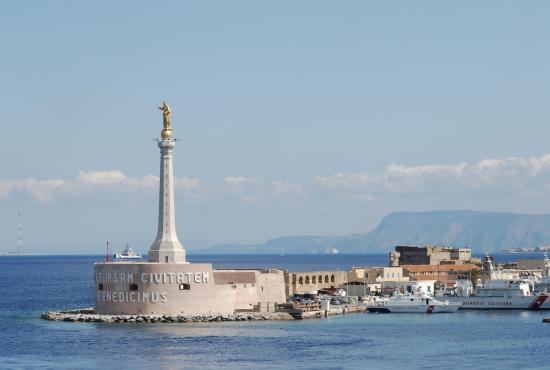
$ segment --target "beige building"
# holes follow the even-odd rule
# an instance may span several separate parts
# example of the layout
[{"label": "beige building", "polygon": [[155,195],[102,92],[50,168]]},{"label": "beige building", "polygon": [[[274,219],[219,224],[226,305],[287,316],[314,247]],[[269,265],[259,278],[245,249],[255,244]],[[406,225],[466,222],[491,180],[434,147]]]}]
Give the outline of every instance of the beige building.
[{"label": "beige building", "polygon": [[427,265],[450,264],[459,264],[476,263],[472,259],[470,248],[456,248],[436,246],[415,247],[409,246],[396,246],[394,252],[391,252],[389,256],[389,266],[416,265]]},{"label": "beige building", "polygon": [[[409,282],[408,272],[401,267],[353,267],[351,271],[348,272],[347,278],[348,282],[347,286],[349,295],[356,295],[351,293],[360,293],[366,291],[365,293],[380,292],[384,282]],[[355,285],[355,288],[350,287]]]},{"label": "beige building", "polygon": [[462,264],[460,265],[408,265],[402,266],[404,270],[408,272],[409,277],[413,280],[417,280],[440,281],[444,282],[449,281],[453,281],[470,277],[473,271],[480,271],[480,266],[469,264]]},{"label": "beige building", "polygon": [[347,273],[344,271],[318,271],[314,272],[290,272],[286,274],[286,292],[288,296],[295,294],[314,293],[320,290],[327,289],[335,289],[340,287],[346,283]]}]

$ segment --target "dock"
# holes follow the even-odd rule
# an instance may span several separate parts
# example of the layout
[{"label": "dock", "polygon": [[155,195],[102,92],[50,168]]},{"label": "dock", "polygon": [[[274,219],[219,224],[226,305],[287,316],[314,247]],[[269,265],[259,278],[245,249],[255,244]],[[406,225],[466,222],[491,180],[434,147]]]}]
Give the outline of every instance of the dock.
[{"label": "dock", "polygon": [[280,305],[276,308],[278,312],[287,312],[295,319],[302,319],[325,318],[331,316],[344,315],[352,313],[363,313],[367,312],[367,306],[364,304],[354,304],[334,305],[327,309],[322,309],[320,303],[316,302],[315,303],[301,304],[290,304]]}]

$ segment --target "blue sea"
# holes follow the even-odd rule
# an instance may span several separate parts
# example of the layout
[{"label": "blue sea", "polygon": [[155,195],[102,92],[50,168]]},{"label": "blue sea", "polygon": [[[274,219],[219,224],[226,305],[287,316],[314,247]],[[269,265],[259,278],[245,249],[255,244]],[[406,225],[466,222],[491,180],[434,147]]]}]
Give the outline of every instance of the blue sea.
[{"label": "blue sea", "polygon": [[[491,369],[499,368],[522,369],[550,369],[550,324],[543,324],[542,320],[549,312],[460,312],[447,315],[408,315],[354,314],[317,320],[273,322],[243,322],[182,324],[112,324],[49,322],[38,319],[41,313],[48,310],[85,307],[93,304],[93,262],[102,260],[102,256],[0,256],[0,369],[67,369],[110,368],[213,369],[223,368],[278,369]],[[277,267],[297,271],[337,269],[348,269],[353,266],[387,265],[387,255],[338,255],[277,256],[188,256],[192,262],[213,262],[217,268]],[[524,255],[495,255],[497,261],[510,261]]]}]

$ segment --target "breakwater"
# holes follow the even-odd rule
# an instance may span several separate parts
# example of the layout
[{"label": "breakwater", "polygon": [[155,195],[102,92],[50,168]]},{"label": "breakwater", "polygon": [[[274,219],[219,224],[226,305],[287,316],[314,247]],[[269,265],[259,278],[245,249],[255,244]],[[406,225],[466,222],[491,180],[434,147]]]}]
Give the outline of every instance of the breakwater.
[{"label": "breakwater", "polygon": [[41,315],[40,319],[50,321],[81,322],[112,323],[185,323],[208,322],[247,321],[287,320],[300,319],[325,318],[329,316],[344,315],[354,313],[365,313],[367,310],[365,305],[361,304],[357,305],[345,305],[338,307],[334,307],[328,310],[312,309],[291,309],[275,312],[240,312],[227,314],[177,315],[104,315],[96,314],[93,307],[80,309],[56,311],[49,311]]},{"label": "breakwater", "polygon": [[290,320],[294,320],[290,314],[282,312],[268,313],[246,312],[227,314],[182,315],[100,315],[95,313],[94,308],[86,308],[82,309],[57,311],[50,311],[42,314],[40,319],[51,321],[80,322],[113,323],[185,323],[208,322],[241,321]]}]

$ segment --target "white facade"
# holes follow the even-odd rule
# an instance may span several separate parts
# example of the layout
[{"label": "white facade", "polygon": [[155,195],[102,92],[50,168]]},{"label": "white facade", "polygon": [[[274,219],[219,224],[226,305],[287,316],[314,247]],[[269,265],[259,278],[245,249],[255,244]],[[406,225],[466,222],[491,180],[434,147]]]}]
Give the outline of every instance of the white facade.
[{"label": "white facade", "polygon": [[186,263],[185,251],[177,236],[175,221],[174,192],[173,163],[173,150],[175,146],[175,142],[171,139],[164,139],[158,143],[161,152],[160,175],[159,199],[158,232],[155,240],[151,246],[148,255],[149,262],[168,263]]},{"label": "white facade", "polygon": [[419,281],[399,282],[382,282],[382,291],[387,293],[388,291],[396,290],[404,293],[427,294],[432,295],[434,294],[435,280],[417,280]]}]

